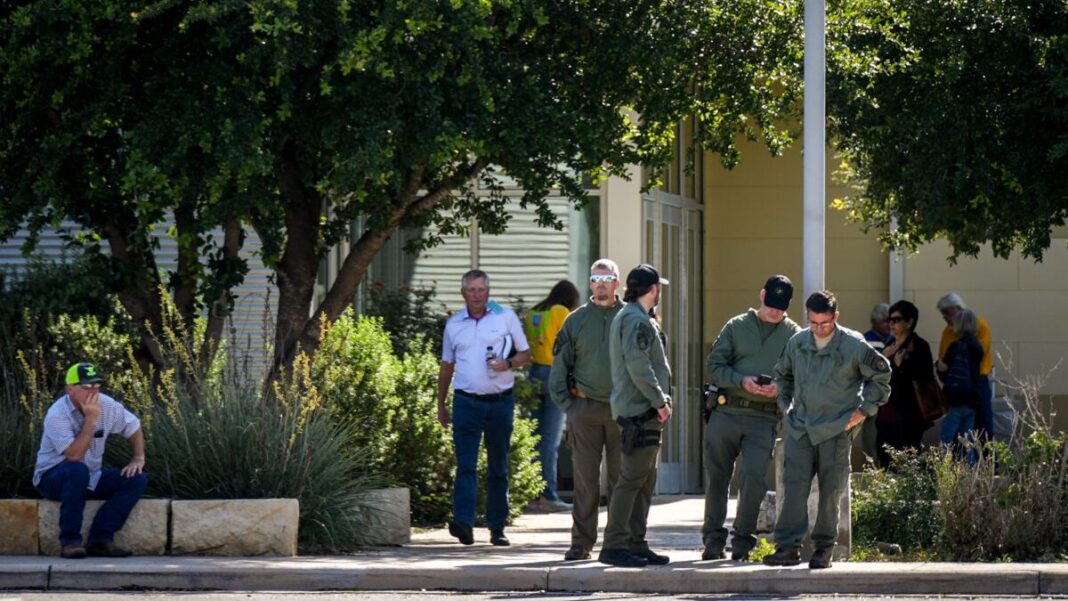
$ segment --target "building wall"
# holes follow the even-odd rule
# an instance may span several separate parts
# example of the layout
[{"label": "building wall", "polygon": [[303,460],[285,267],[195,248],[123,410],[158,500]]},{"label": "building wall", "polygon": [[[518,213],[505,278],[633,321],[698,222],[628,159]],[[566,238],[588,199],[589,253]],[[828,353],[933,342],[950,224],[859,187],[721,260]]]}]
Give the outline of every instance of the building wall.
[{"label": "building wall", "polygon": [[[727,319],[759,303],[759,291],[768,276],[779,272],[786,275],[796,284],[795,295],[789,315],[804,326],[802,279],[802,161],[800,149],[795,146],[782,157],[774,158],[759,144],[743,144],[741,165],[729,171],[720,166],[718,155],[707,153],[705,157],[705,223],[704,338],[707,351]],[[826,287],[838,295],[843,325],[865,332],[869,327],[869,313],[874,304],[887,301],[889,293],[889,260],[872,235],[864,234],[856,225],[847,225],[841,212],[829,208],[826,213]],[[828,168],[827,195],[828,202],[846,191],[835,183]]]}]

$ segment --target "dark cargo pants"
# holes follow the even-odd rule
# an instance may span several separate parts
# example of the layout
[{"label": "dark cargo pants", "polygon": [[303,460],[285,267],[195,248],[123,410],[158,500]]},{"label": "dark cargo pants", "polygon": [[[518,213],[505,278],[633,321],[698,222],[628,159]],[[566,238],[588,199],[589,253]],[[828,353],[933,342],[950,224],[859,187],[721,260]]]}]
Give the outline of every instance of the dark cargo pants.
[{"label": "dark cargo pants", "polygon": [[[645,538],[648,514],[656,481],[660,445],[651,445],[633,449],[631,454],[621,454],[620,475],[610,501],[602,551],[610,549],[626,549],[633,552],[640,552],[649,548]],[[642,428],[647,430],[662,429],[662,425],[654,418],[644,422]]]},{"label": "dark cargo pants", "polygon": [[800,547],[802,540],[808,529],[808,499],[813,475],[818,477],[819,496],[817,514],[811,537],[814,549],[833,548],[837,541],[840,501],[847,484],[850,472],[850,451],[852,444],[852,433],[843,432],[816,445],[812,445],[806,433],[798,440],[786,435],[783,449],[784,461],[782,509],[775,529],[775,541],[778,548]]},{"label": "dark cargo pants", "polygon": [[572,456],[574,488],[573,509],[573,525],[571,533],[572,546],[580,546],[586,549],[592,549],[597,539],[602,454],[605,460],[607,485],[607,499],[611,499],[619,475],[621,436],[619,427],[613,419],[609,403],[590,399],[574,398],[566,413],[568,442]]},{"label": "dark cargo pants", "polygon": [[728,533],[724,525],[727,513],[729,486],[736,469],[736,462],[741,458],[737,471],[739,490],[736,516],[734,521],[733,551],[742,553],[752,550],[756,543],[755,531],[761,504],[768,489],[767,476],[774,449],[778,419],[775,415],[718,409],[713,411],[704,429],[703,452],[705,471],[705,513],[702,534],[704,547],[722,549],[725,545]]}]

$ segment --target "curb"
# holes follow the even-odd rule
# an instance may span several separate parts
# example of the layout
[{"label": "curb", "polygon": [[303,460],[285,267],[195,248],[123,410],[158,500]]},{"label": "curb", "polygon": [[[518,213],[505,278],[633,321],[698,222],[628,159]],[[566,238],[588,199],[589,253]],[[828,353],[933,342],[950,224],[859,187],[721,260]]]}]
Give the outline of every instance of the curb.
[{"label": "curb", "polygon": [[257,558],[136,558],[132,560],[92,559],[73,561],[50,558],[15,557],[0,561],[0,590],[127,590],[308,591],[331,590],[587,591],[693,594],[752,594],[775,595],[825,594],[910,594],[914,595],[965,594],[1026,596],[1068,594],[1068,564],[837,563],[830,570],[812,571],[806,567],[774,568],[730,562],[680,561],[671,565],[640,569],[606,567],[593,561],[561,566],[548,562],[498,564],[430,565],[416,561],[401,564],[349,557]]}]

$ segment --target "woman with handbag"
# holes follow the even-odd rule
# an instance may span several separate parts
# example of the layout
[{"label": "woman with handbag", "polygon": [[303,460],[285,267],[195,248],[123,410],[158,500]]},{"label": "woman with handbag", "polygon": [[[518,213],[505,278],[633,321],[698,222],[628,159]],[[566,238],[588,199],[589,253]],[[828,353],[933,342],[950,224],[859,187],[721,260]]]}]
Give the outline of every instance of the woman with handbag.
[{"label": "woman with handbag", "polygon": [[890,361],[892,369],[890,399],[879,411],[876,420],[877,461],[881,468],[889,465],[889,456],[885,450],[886,446],[897,449],[913,448],[919,450],[923,434],[941,414],[941,404],[937,398],[929,398],[938,394],[938,386],[934,378],[932,353],[928,342],[914,332],[918,319],[918,308],[910,302],[902,300],[892,305],[889,311],[889,321],[893,338],[882,352]]}]

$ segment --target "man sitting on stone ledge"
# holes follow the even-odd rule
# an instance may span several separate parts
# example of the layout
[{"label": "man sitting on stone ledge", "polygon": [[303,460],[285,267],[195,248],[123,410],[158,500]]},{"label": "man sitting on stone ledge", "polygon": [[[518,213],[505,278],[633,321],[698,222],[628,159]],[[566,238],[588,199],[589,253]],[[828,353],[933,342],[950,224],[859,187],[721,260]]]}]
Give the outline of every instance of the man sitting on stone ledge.
[{"label": "man sitting on stone ledge", "polygon": [[[126,557],[132,553],[112,542],[115,532],[121,529],[146,487],[147,477],[143,472],[145,461],[145,442],[139,419],[116,400],[100,392],[103,376],[92,363],[78,363],[71,366],[66,373],[66,394],[55,401],[46,414],[33,482],[44,498],[61,502],[59,526],[62,557],[76,559],[87,556]],[[101,468],[107,437],[113,433],[119,433],[130,441],[133,457],[129,464],[121,470]],[[83,546],[81,530],[86,499],[105,500],[95,516],[88,535],[88,544]]]}]

